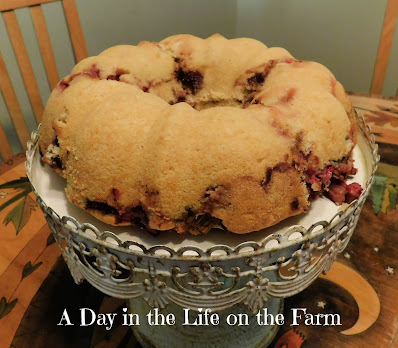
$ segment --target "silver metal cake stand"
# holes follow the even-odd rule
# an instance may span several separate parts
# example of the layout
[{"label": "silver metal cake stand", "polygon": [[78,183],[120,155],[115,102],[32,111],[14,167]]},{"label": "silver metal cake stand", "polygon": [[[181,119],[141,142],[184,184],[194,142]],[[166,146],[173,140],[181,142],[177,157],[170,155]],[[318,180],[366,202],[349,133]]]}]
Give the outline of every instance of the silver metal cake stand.
[{"label": "silver metal cake stand", "polygon": [[[142,230],[126,227],[117,227],[106,225],[68,202],[64,194],[65,181],[41,162],[37,146],[38,136],[35,131],[28,145],[26,165],[28,175],[41,208],[60,248],[74,280],[78,284],[85,280],[107,295],[127,300],[130,312],[139,315],[140,325],[131,326],[144,347],[266,347],[276,334],[279,325],[258,325],[255,315],[261,309],[274,317],[283,310],[283,299],[296,294],[308,287],[320,274],[328,271],[339,253],[344,250],[353,232],[363,205],[369,192],[379,158],[374,139],[362,118],[357,118],[360,133],[357,146],[354,151],[355,164],[359,171],[352,180],[360,183],[365,188],[359,199],[341,208],[324,198],[315,201],[308,212],[288,219],[271,228],[246,235],[236,235],[220,231],[212,231],[206,236],[181,236],[175,233],[161,233],[155,237]],[[177,321],[172,325],[147,325],[147,314],[153,308],[158,308],[160,313],[166,315],[172,313]],[[205,310],[219,314],[219,323],[206,325],[182,325],[189,323],[206,323]],[[189,308],[189,319],[184,317]]]}]

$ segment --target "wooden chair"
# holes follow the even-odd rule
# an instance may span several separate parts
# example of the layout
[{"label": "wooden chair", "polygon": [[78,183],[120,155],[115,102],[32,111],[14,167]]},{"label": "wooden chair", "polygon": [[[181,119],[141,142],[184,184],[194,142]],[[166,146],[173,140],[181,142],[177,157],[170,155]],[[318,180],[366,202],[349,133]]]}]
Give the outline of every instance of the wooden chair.
[{"label": "wooden chair", "polygon": [[[390,55],[393,39],[396,24],[398,16],[398,0],[389,0],[386,8],[382,32],[378,50],[378,53],[375,67],[371,89],[371,94],[377,96],[381,95]],[[398,96],[398,88],[397,90],[397,98]]]},{"label": "wooden chair", "polygon": [[[0,8],[17,61],[23,80],[37,123],[40,123],[43,111],[43,105],[36,80],[28,55],[18,22],[14,10],[18,8],[29,7],[42,58],[50,87],[53,89],[59,81],[59,77],[51,44],[41,4],[52,2],[57,0],[0,0]],[[0,89],[20,142],[24,150],[26,150],[26,145],[30,137],[28,129],[8,73],[0,51]],[[62,1],[63,9],[68,27],[76,62],[88,56],[75,2],[74,0],[58,0]],[[3,161],[7,161],[13,154],[5,132],[0,124],[0,155]]]}]

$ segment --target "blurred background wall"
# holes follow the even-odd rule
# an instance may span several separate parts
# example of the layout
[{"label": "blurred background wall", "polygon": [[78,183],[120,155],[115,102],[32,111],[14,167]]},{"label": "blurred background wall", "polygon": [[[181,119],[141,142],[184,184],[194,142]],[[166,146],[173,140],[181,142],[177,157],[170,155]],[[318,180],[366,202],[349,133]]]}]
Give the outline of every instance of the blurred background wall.
[{"label": "blurred background wall", "polygon": [[[368,93],[370,89],[387,0],[174,0],[76,0],[81,23],[89,55],[94,55],[111,46],[119,44],[136,44],[143,40],[158,41],[168,36],[179,33],[187,33],[205,38],[217,32],[228,38],[241,37],[249,37],[257,39],[271,46],[281,46],[286,48],[297,58],[317,61],[327,66],[348,91]],[[75,64],[63,14],[59,1],[43,5],[47,25],[49,29],[60,76],[66,76]],[[35,129],[36,125],[30,105],[2,17],[0,20],[0,49],[12,79],[17,96],[21,103],[28,126],[31,131]],[[50,92],[28,9],[21,9],[16,11],[35,74],[38,78],[40,91],[45,104]],[[383,89],[383,95],[395,96],[398,85],[398,33],[395,33],[391,56]],[[0,121],[13,140],[12,147],[15,153],[22,150],[18,142],[4,102],[0,97]]]}]

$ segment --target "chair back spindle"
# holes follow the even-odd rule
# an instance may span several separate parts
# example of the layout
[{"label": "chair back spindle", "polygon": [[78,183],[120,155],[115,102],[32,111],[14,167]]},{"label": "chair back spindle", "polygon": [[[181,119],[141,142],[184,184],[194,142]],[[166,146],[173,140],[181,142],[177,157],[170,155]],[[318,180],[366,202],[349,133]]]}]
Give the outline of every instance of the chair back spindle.
[{"label": "chair back spindle", "polygon": [[[38,86],[19,25],[16,14],[14,10],[20,8],[29,7],[30,12],[42,59],[50,88],[53,89],[59,81],[59,76],[53,51],[42,7],[42,4],[58,1],[61,1],[74,53],[76,63],[88,56],[75,2],[75,0],[2,0],[0,4],[0,8],[4,21],[18,65],[29,100],[37,123],[41,122],[43,110],[43,104]],[[27,142],[30,138],[29,131],[22,112],[8,72],[0,51],[0,90],[22,148],[26,150]],[[12,157],[13,153],[6,133],[0,123],[0,155],[2,160],[5,161]]]},{"label": "chair back spindle", "polygon": [[371,94],[377,96],[381,95],[384,83],[386,73],[390,57],[391,49],[393,41],[394,34],[398,16],[398,0],[388,0],[384,18],[383,26],[380,40],[376,62],[374,72],[371,89]]}]

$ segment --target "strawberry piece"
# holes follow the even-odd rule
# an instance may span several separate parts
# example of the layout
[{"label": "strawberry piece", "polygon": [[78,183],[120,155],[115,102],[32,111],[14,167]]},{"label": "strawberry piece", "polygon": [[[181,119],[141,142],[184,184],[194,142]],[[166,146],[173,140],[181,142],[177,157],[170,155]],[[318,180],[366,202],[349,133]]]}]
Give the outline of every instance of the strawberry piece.
[{"label": "strawberry piece", "polygon": [[350,203],[355,200],[358,199],[361,194],[363,190],[363,189],[360,184],[356,183],[352,183],[352,184],[347,185],[346,190],[347,188],[346,201],[348,203]]}]

